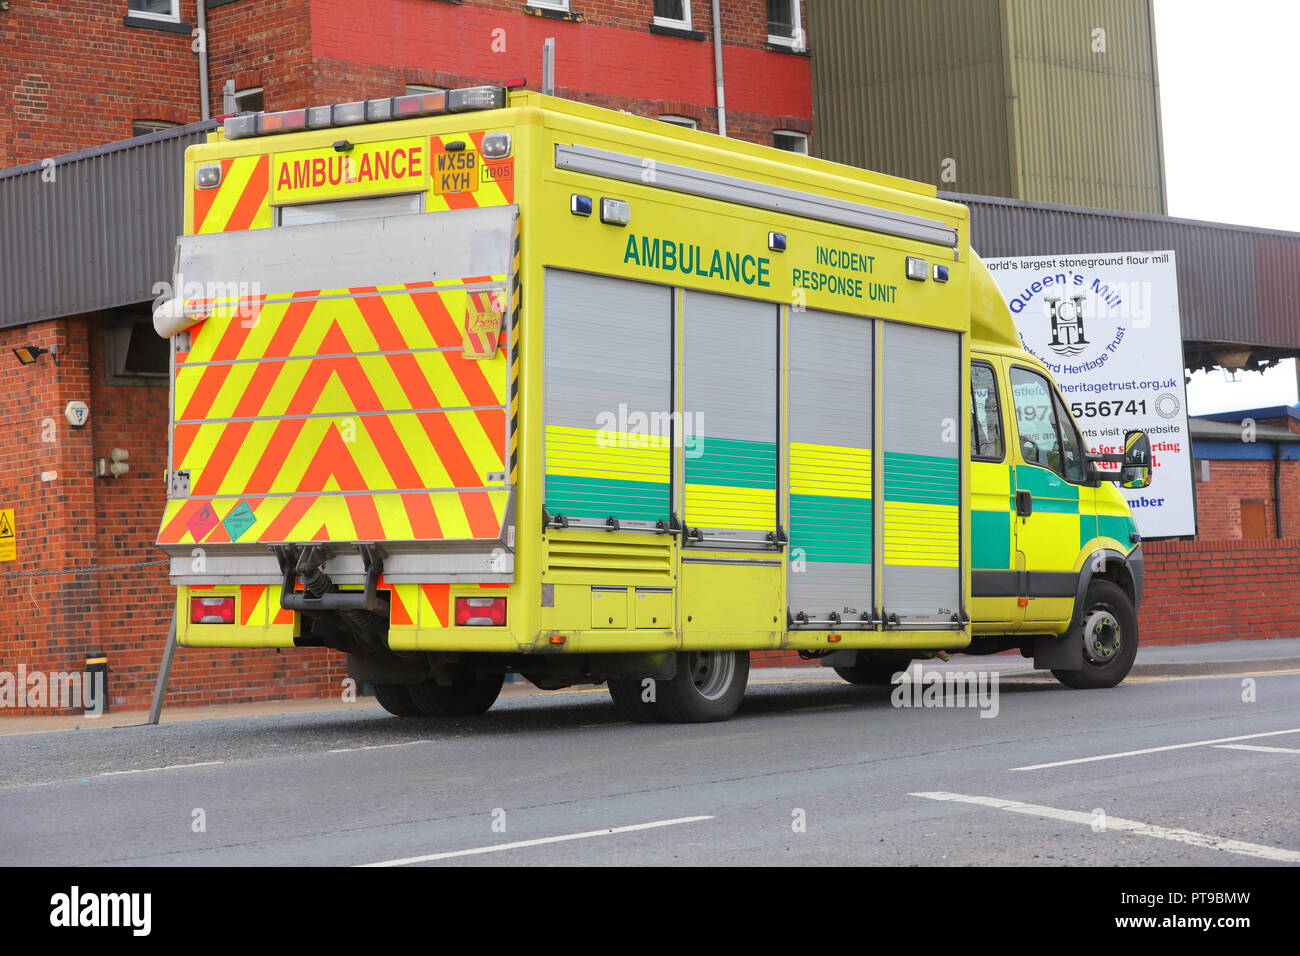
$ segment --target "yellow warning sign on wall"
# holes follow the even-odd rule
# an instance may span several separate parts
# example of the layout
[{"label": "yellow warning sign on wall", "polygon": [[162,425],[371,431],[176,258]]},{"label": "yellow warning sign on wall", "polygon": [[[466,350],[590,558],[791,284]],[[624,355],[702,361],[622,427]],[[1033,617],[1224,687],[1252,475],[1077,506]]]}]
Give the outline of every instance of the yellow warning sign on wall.
[{"label": "yellow warning sign on wall", "polygon": [[0,509],[0,561],[12,561],[16,559],[16,538],[14,516],[14,509]]}]

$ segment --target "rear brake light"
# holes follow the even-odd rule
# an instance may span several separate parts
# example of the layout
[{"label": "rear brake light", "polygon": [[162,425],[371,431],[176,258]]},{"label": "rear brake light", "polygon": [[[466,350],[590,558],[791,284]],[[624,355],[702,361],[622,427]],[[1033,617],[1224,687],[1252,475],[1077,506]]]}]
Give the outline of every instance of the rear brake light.
[{"label": "rear brake light", "polygon": [[487,598],[473,597],[475,598],[457,597],[455,601],[455,626],[504,626],[506,622],[506,599],[502,597]]},{"label": "rear brake light", "polygon": [[235,615],[235,597],[191,597],[191,623],[200,624],[233,624]]}]

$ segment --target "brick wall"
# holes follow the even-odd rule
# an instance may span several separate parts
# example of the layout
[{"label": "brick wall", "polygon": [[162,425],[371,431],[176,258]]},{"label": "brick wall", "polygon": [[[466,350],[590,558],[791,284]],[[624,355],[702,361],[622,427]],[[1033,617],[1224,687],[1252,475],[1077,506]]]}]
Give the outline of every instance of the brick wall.
[{"label": "brick wall", "polygon": [[[0,117],[0,169],[130,137],[132,120],[147,119],[184,123],[199,118],[197,59],[191,49],[191,36],[123,25],[127,0],[20,0],[0,16]],[[193,0],[185,0],[183,18],[193,20]]]},{"label": "brick wall", "polygon": [[[18,536],[16,561],[0,563],[0,673],[81,671],[90,652],[107,652],[111,669],[111,706],[137,709],[149,703],[175,597],[154,541],[164,501],[163,480],[167,410],[167,383],[112,384],[108,382],[102,314],[0,330],[0,425],[7,439],[0,448],[0,508],[14,508]],[[320,650],[215,650],[180,648],[167,701],[180,705],[328,696],[339,693],[346,666],[342,655]],[[118,478],[94,478],[93,459],[108,456],[114,447],[128,450],[131,472]],[[74,431],[63,417],[63,407],[72,398],[87,402],[91,414],[86,427]],[[58,351],[25,368],[12,359],[11,347],[33,344]],[[5,709],[4,714],[52,712],[52,708]]]},{"label": "brick wall", "polygon": [[[703,39],[653,34],[650,29],[653,6],[650,0],[575,0],[570,6],[584,17],[579,23],[533,15],[521,0],[471,0],[458,4],[411,0],[374,0],[363,7],[348,0],[320,0],[311,7],[313,90],[319,102],[398,94],[407,83],[462,86],[526,77],[532,89],[540,88],[542,41],[555,37],[557,93],[564,97],[647,116],[672,113],[696,117],[702,129],[717,132],[710,5],[702,0],[692,2],[692,27]],[[729,136],[771,145],[773,129],[811,132],[811,77],[809,57],[767,47],[765,1],[733,2],[723,5],[724,56]]]},{"label": "brick wall", "polygon": [[[1263,501],[1268,535],[1276,535],[1276,503],[1274,491],[1274,463],[1270,460],[1213,459],[1209,461],[1210,481],[1195,483],[1198,539],[1207,540],[1240,540],[1242,536],[1241,501]],[[1283,507],[1283,536],[1289,538],[1300,538],[1300,461],[1282,461],[1281,466],[1281,480]]]},{"label": "brick wall", "polygon": [[1170,541],[1146,542],[1142,545],[1147,557],[1147,579],[1140,623],[1143,644],[1197,643],[1206,641],[1300,636],[1300,537],[1277,540],[1243,541]]},{"label": "brick wall", "polygon": [[[692,0],[693,27],[704,39],[651,34],[653,0],[573,0],[581,23],[539,16],[521,0],[467,0],[459,4],[427,0],[235,0],[208,10],[210,110],[220,114],[222,86],[231,78],[239,88],[262,86],[268,110],[403,93],[406,84],[471,85],[527,76],[534,89],[540,85],[540,48],[546,36],[557,39],[557,79],[561,96],[649,116],[670,112],[695,116],[704,130],[717,131],[709,2]],[[189,33],[124,25],[128,0],[21,0],[0,16],[0,169],[130,137],[134,119],[190,123],[201,118],[198,57]],[[727,0],[723,15],[729,135],[770,145],[775,128],[811,132],[811,75],[809,57],[767,47],[764,0]],[[182,22],[195,24],[198,0],[181,0]]]}]

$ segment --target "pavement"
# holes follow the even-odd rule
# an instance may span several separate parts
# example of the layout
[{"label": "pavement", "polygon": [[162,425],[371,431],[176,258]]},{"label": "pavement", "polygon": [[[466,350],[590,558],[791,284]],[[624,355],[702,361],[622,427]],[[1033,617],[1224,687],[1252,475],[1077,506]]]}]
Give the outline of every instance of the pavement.
[{"label": "pavement", "polygon": [[[460,720],[398,720],[366,700],[344,707],[224,716],[84,733],[31,733],[0,736],[0,865],[729,865],[983,865],[1300,866],[1300,817],[1296,815],[1295,782],[1300,765],[1300,672],[1257,647],[1152,648],[1142,666],[1211,665],[1192,675],[1148,671],[1111,690],[1071,691],[1013,658],[968,658],[926,668],[999,671],[996,711],[961,705],[951,694],[901,707],[897,690],[850,686],[825,669],[756,670],[741,710],[730,722],[703,725],[631,724],[620,720],[603,689],[507,693],[486,716]],[[1110,908],[1106,882],[1088,906]]]},{"label": "pavement", "polygon": [[[1129,679],[1180,676],[1246,674],[1266,669],[1276,671],[1300,669],[1300,638],[1205,642],[1163,646],[1141,646]],[[363,697],[354,702],[322,698],[186,707],[163,707],[161,721],[167,723],[228,718],[342,712],[375,705],[372,698]],[[89,730],[142,725],[147,719],[147,710],[123,710],[92,718],[80,715],[0,716],[0,736],[74,730]],[[1036,679],[1056,683],[1048,671],[1034,669],[1032,661],[1011,652],[986,656],[956,655],[946,663],[936,659],[925,661],[927,670],[953,671],[994,670],[1003,678]],[[789,683],[813,682],[842,683],[832,670],[814,664],[810,666],[752,668],[749,682],[751,686],[764,682]],[[602,689],[589,686],[544,692],[523,680],[506,682],[501,697],[556,697]]]}]

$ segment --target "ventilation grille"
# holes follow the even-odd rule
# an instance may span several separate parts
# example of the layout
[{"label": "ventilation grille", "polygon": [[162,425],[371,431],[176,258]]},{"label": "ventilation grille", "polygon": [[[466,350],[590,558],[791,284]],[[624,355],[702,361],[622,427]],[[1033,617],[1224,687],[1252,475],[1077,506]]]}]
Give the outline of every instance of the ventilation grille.
[{"label": "ventilation grille", "polygon": [[670,586],[674,583],[673,556],[674,537],[670,535],[660,535],[601,532],[560,531],[551,533],[545,538],[546,560],[546,581],[550,583],[597,583]]}]

